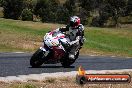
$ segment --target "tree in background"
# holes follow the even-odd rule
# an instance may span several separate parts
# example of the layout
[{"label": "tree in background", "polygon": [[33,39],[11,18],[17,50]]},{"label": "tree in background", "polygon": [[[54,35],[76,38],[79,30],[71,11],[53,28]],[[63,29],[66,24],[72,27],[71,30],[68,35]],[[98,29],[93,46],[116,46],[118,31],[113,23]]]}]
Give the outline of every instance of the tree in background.
[{"label": "tree in background", "polygon": [[104,9],[108,9],[109,10],[105,10],[102,12],[108,13],[111,18],[112,16],[113,22],[114,20],[114,25],[118,26],[119,22],[119,18],[123,16],[125,12],[125,10],[127,6],[127,1],[129,0],[105,0],[105,4],[108,6],[104,7]]},{"label": "tree in background", "polygon": [[[61,12],[57,12],[59,16],[59,14],[61,14],[61,18],[59,19],[62,19],[63,23],[67,23],[69,19],[69,17],[74,15],[78,15],[78,10],[77,12],[78,6],[78,0],[65,0],[67,1],[63,4],[64,5],[60,7],[64,9],[61,9]],[[57,10],[60,11],[60,8]]]},{"label": "tree in background", "polygon": [[21,19],[24,21],[33,21],[33,14],[31,9],[29,9],[25,8],[25,10],[24,8],[21,15]]},{"label": "tree in background", "polygon": [[[100,27],[104,26],[105,22],[106,24],[110,17],[111,19],[112,17],[112,21],[113,25],[118,26],[119,26],[119,18],[125,15],[126,11],[125,13],[127,6],[127,4],[128,0],[100,0],[97,7],[95,6],[97,5],[94,5],[95,8],[93,9],[96,10],[97,8],[98,11],[98,13],[99,15],[93,18],[92,22],[92,26],[96,26]],[[99,0],[95,0],[97,1]],[[91,8],[93,8],[92,6]]]},{"label": "tree in background", "polygon": [[[83,24],[89,24],[90,25],[93,20],[93,24],[96,23],[94,21],[96,21],[98,19],[99,20],[98,14],[99,14],[98,8],[103,4],[100,4],[104,1],[102,0],[79,0],[80,6],[80,13],[79,11],[80,15],[81,19],[82,17]],[[94,17],[94,20],[93,19]]]},{"label": "tree in background", "polygon": [[0,7],[4,5],[3,4],[4,0],[0,0]]},{"label": "tree in background", "polygon": [[103,27],[105,23],[106,23],[110,16],[110,13],[112,13],[111,10],[107,4],[105,4],[102,0],[102,4],[101,2],[98,8],[97,7],[98,13],[98,15],[94,16],[96,17],[93,17],[91,25],[94,26],[99,27]]},{"label": "tree in background", "polygon": [[21,14],[21,19],[24,21],[33,21],[33,11],[36,4],[36,0],[24,0],[22,13]]},{"label": "tree in background", "polygon": [[66,1],[63,6],[64,8],[68,10],[69,15],[76,15],[77,11],[77,7],[76,3],[77,5],[77,0],[66,0]]},{"label": "tree in background", "polygon": [[[4,16],[5,18],[16,19],[28,20],[32,21],[34,17],[41,19],[42,22],[50,22],[65,23],[67,22],[69,17],[75,15],[79,16],[81,19],[81,23],[83,23],[85,25],[89,25],[101,27],[105,26],[108,23],[112,23],[117,26],[118,26],[119,23],[121,18],[127,16],[127,17],[131,17],[132,15],[132,0],[65,0],[65,2],[64,3],[60,3],[60,0],[0,0],[0,2],[4,9]],[[131,21],[130,22],[131,24]]]},{"label": "tree in background", "polygon": [[57,13],[56,19],[58,20],[55,20],[59,23],[63,23],[66,24],[67,23],[70,16],[69,11],[67,9],[60,5],[58,8],[56,13]]},{"label": "tree in background", "polygon": [[59,4],[59,0],[38,0],[35,8],[34,9],[34,14],[40,17],[41,17],[43,23],[44,22],[55,22],[56,21],[57,13],[56,12],[58,8]]},{"label": "tree in background", "polygon": [[50,11],[49,12],[49,19],[50,17],[49,21],[52,22],[56,22],[57,20],[58,15],[57,14],[57,9],[59,8],[60,2],[59,0],[49,0]]},{"label": "tree in background", "polygon": [[6,18],[15,19],[15,20],[19,19],[20,16],[22,12],[23,8],[23,0],[4,0],[3,6],[4,10],[4,17]]},{"label": "tree in background", "polygon": [[127,15],[125,16],[131,15],[132,17],[132,0],[128,0],[126,10],[125,14]]},{"label": "tree in background", "polygon": [[23,6],[26,8],[33,10],[33,9],[35,6],[37,2],[37,0],[22,0],[24,1],[23,5],[24,4]]}]

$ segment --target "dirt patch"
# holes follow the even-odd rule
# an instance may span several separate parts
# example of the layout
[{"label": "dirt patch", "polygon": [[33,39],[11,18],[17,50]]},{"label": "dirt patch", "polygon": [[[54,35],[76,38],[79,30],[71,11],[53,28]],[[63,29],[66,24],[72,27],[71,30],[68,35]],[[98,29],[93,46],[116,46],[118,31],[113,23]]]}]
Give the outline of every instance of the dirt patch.
[{"label": "dirt patch", "polygon": [[132,24],[123,24],[122,23],[121,28],[132,28]]},{"label": "dirt patch", "polygon": [[65,80],[60,79],[62,80],[58,79],[55,79],[53,82],[53,79],[47,79],[47,81],[35,82],[30,82],[32,81],[28,82],[24,83],[25,82],[21,83],[16,83],[18,82],[14,83],[16,82],[12,83],[2,83],[0,86],[0,88],[131,88],[132,86],[132,81],[131,83],[119,84],[88,84],[88,83],[84,85],[81,85],[77,84],[75,78],[71,78],[73,79],[69,78],[71,79]]},{"label": "dirt patch", "polygon": [[2,81],[0,81],[0,88],[8,88],[10,84],[8,83],[6,83]]},{"label": "dirt patch", "polygon": [[[128,83],[124,83],[120,84],[122,83],[118,84],[120,83],[116,84],[115,83],[111,84],[101,84],[103,83],[97,84],[91,84],[87,83],[83,85],[81,85],[76,82],[76,78],[74,77],[66,76],[68,77],[60,77],[62,78],[58,77],[56,78],[48,77],[43,80],[40,81],[30,80],[26,82],[23,82],[15,81],[7,83],[0,81],[0,88],[132,88],[132,82]],[[122,72],[117,72],[119,73],[115,72],[108,72],[105,74],[130,74],[132,77],[132,72],[126,71]]]},{"label": "dirt patch", "polygon": [[25,42],[21,42],[17,44],[19,45],[15,46],[23,49],[30,49],[31,50],[32,49],[33,50],[37,48],[39,48],[39,47],[41,44],[41,42],[28,41],[23,41]]}]

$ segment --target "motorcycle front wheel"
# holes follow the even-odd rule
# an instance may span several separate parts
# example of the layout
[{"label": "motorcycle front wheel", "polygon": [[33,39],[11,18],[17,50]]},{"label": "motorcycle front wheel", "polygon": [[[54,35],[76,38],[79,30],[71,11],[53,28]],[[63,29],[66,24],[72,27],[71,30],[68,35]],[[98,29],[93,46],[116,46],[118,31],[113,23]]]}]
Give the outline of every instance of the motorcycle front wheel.
[{"label": "motorcycle front wheel", "polygon": [[43,55],[43,51],[40,49],[38,49],[33,55],[30,60],[30,65],[33,67],[40,67],[43,63],[43,58],[42,60]]}]

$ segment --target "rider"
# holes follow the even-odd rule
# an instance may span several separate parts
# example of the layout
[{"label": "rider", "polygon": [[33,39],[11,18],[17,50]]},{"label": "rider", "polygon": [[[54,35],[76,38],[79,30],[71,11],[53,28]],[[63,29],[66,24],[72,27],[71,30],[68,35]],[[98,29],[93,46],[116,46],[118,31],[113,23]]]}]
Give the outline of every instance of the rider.
[{"label": "rider", "polygon": [[84,27],[81,23],[80,25],[80,18],[78,16],[74,16],[70,17],[70,19],[69,24],[64,27],[59,28],[54,31],[58,31],[65,32],[68,37],[70,40],[71,50],[70,51],[69,58],[71,59],[75,59],[75,51],[80,48],[81,48],[82,44],[83,46],[84,40]]}]

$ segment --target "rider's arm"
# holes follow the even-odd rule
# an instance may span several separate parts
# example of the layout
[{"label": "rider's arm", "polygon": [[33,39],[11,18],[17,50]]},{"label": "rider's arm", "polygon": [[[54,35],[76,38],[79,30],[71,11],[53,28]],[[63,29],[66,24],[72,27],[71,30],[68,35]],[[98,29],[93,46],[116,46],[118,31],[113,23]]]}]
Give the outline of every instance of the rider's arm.
[{"label": "rider's arm", "polygon": [[84,27],[81,23],[78,28],[79,32],[78,30],[77,36],[85,37],[84,36]]},{"label": "rider's arm", "polygon": [[83,46],[85,40],[84,33],[84,28],[83,24],[80,28],[80,34],[79,34],[81,37],[79,42],[81,47],[82,46]]},{"label": "rider's arm", "polygon": [[76,39],[76,40],[69,42],[70,45],[77,44],[79,43],[80,37],[81,36],[77,36]]},{"label": "rider's arm", "polygon": [[76,39],[75,40],[70,42],[70,45],[72,45],[76,43],[76,44],[79,43],[80,43],[81,47],[83,45],[84,39],[83,40],[84,36],[84,27],[81,23],[78,27],[78,33],[77,31]]}]

